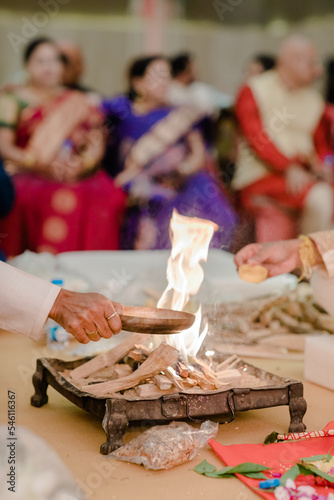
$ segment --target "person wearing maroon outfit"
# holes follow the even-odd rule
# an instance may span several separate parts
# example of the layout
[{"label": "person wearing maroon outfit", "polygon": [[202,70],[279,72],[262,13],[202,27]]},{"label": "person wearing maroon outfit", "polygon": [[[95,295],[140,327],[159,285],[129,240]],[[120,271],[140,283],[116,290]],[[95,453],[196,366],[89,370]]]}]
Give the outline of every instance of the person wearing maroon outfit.
[{"label": "person wearing maroon outfit", "polygon": [[325,107],[321,97],[309,86],[321,73],[322,69],[313,46],[309,41],[301,37],[291,36],[283,42],[278,59],[277,69],[251,78],[240,90],[236,104],[236,113],[243,138],[239,149],[236,173],[233,183],[235,189],[239,191],[241,205],[255,216],[256,236],[257,241],[270,241],[293,238],[299,230],[306,232],[329,229],[331,225],[333,210],[333,193],[331,184],[333,176],[332,165],[333,157],[328,140]]}]

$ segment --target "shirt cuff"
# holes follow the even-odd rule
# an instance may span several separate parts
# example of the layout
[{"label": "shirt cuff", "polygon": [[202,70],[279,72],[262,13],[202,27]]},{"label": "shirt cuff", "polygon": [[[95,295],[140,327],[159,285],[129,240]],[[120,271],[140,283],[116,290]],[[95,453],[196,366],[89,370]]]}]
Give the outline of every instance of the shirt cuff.
[{"label": "shirt cuff", "polygon": [[327,272],[330,277],[334,277],[334,230],[330,231],[321,231],[309,234],[309,238],[314,242],[323,260]]},{"label": "shirt cuff", "polygon": [[38,340],[41,336],[43,334],[43,330],[46,322],[48,318],[48,315],[61,289],[61,288],[55,285],[52,285],[49,290],[44,300],[41,304],[40,312],[38,314],[31,330],[28,336],[34,340]]}]

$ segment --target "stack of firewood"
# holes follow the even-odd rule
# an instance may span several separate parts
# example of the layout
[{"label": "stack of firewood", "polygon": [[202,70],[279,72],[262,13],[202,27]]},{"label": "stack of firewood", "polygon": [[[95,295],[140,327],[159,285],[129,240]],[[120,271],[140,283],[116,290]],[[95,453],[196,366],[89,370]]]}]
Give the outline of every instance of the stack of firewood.
[{"label": "stack of firewood", "polygon": [[311,288],[306,284],[299,284],[296,289],[286,294],[276,297],[271,297],[235,302],[229,302],[203,307],[204,318],[208,321],[210,335],[206,337],[204,348],[208,348],[225,353],[236,353],[241,356],[249,356],[291,359],[302,359],[306,339],[310,334],[325,335],[334,334],[334,318],[329,315],[316,304],[313,297]]},{"label": "stack of firewood", "polygon": [[177,349],[165,343],[160,344],[155,350],[151,351],[144,345],[149,336],[141,334],[133,334],[113,349],[90,360],[65,375],[67,379],[81,390],[99,397],[104,397],[116,394],[134,393],[140,398],[156,398],[166,394],[181,392],[216,391],[238,385],[243,375],[237,366],[241,362],[236,356],[232,356],[223,362],[212,367],[206,362],[197,358],[191,358],[187,363],[180,359],[180,354]]}]

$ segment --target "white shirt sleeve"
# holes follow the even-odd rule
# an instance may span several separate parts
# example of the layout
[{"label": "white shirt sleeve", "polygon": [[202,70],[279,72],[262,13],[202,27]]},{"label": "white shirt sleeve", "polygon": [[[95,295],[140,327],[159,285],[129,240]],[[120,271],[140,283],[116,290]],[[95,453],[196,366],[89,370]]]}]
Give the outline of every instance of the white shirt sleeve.
[{"label": "white shirt sleeve", "polygon": [[7,264],[0,262],[0,328],[16,333],[25,335],[37,341],[41,335],[50,310],[61,288],[46,281],[30,275]]},{"label": "white shirt sleeve", "polygon": [[316,302],[332,316],[334,316],[334,277],[329,276],[328,272],[323,266],[319,267],[314,270],[310,281]]}]

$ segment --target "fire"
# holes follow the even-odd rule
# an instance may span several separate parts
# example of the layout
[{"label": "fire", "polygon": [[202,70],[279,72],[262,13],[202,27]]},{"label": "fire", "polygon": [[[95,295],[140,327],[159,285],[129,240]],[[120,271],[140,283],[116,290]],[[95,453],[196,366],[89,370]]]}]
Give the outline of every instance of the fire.
[{"label": "fire", "polygon": [[[171,255],[168,260],[167,269],[167,276],[168,284],[158,303],[158,307],[182,311],[187,306],[190,296],[197,294],[204,278],[204,272],[199,262],[207,260],[209,245],[214,232],[219,228],[214,222],[194,217],[194,218],[182,216],[174,209],[170,224],[170,234],[172,245]],[[207,333],[207,324],[201,332],[202,314],[199,306],[194,323],[188,330],[176,335],[171,335],[166,338],[167,343],[177,348],[187,362],[187,356],[196,356]]]}]

